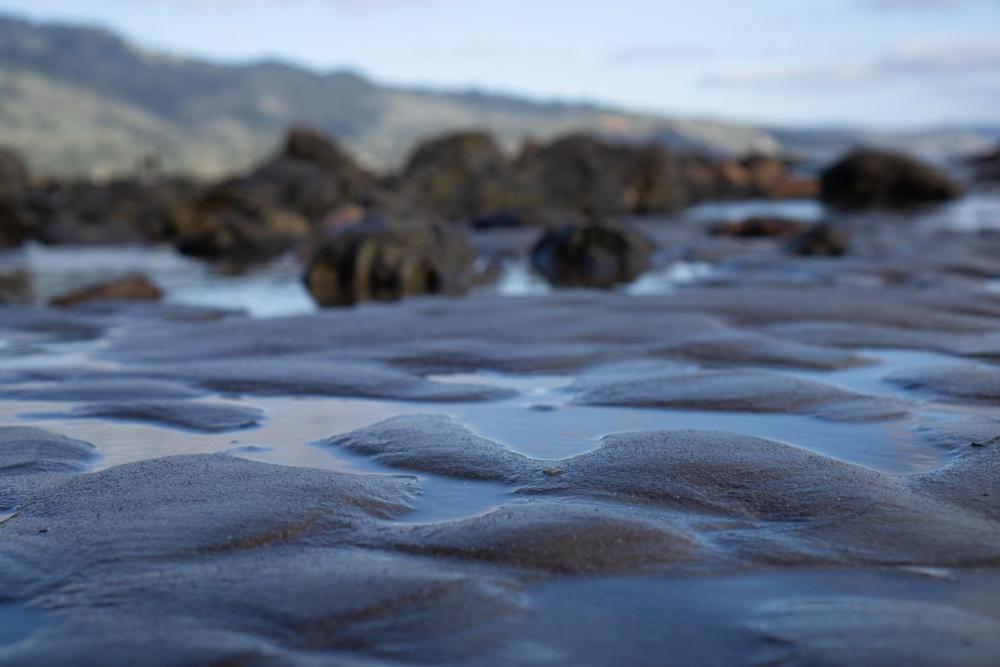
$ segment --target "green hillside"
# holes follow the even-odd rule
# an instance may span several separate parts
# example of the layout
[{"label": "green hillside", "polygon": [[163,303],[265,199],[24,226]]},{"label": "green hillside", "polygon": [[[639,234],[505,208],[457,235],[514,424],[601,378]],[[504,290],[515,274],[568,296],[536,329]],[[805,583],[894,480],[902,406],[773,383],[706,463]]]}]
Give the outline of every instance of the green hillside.
[{"label": "green hillside", "polygon": [[419,139],[455,129],[486,128],[512,149],[528,138],[542,139],[574,130],[585,130],[630,139],[652,139],[676,146],[732,152],[775,148],[769,132],[743,125],[639,115],[582,105],[547,104],[476,92],[449,93],[383,87],[350,72],[321,73],[280,63],[266,62],[239,66],[219,64],[146,51],[103,29],[35,23],[0,16],[0,143],[19,149],[37,173],[105,175],[128,172],[147,156],[154,156],[165,169],[209,176],[243,169],[269,152],[290,123],[305,123],[337,137],[369,165],[383,169],[398,163]]}]

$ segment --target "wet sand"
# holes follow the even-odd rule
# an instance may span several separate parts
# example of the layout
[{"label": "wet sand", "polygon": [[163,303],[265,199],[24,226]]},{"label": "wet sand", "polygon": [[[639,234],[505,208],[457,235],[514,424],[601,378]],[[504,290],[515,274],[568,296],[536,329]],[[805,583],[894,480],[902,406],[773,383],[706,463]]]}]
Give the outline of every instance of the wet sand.
[{"label": "wet sand", "polygon": [[[659,271],[677,261],[709,263],[712,272],[648,293],[565,291],[515,296],[491,293],[265,318],[173,303],[91,305],[63,311],[6,306],[0,313],[0,665],[211,664],[274,665],[380,664],[993,665],[1000,648],[1000,392],[1000,299],[988,286],[1000,270],[990,235],[857,225],[854,254],[841,260],[788,258],[776,242],[707,238],[696,223],[654,229],[664,250]],[[959,258],[979,272],[956,271]]]}]

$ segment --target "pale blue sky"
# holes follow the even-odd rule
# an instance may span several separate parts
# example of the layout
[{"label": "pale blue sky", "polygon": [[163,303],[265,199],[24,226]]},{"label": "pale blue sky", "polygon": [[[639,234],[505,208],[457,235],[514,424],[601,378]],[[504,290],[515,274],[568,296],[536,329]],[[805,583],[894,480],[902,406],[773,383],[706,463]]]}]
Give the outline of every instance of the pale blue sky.
[{"label": "pale blue sky", "polygon": [[477,87],[544,98],[585,99],[636,109],[785,123],[839,123],[886,126],[1000,121],[1000,0],[150,0],[0,0],[0,10],[36,18],[91,22],[110,27],[147,46],[228,61],[275,57],[321,69],[350,67],[384,82],[441,87]]}]

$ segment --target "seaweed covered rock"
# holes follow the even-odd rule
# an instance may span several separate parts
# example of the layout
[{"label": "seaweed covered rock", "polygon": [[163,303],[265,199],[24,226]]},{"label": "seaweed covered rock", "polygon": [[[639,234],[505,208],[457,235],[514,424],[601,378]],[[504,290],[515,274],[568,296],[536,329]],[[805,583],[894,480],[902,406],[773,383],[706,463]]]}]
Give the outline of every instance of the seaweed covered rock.
[{"label": "seaweed covered rock", "polygon": [[724,221],[712,225],[709,230],[711,235],[745,238],[788,238],[802,233],[810,228],[810,223],[802,220],[772,216],[752,216],[738,220]]},{"label": "seaweed covered rock", "polygon": [[813,177],[795,173],[790,162],[779,157],[767,155],[754,154],[740,160],[740,165],[746,170],[748,185],[747,197],[756,198],[780,199],[797,198],[811,198],[817,196],[818,184]]},{"label": "seaweed covered rock", "polygon": [[640,213],[670,212],[680,210],[689,203],[689,197],[684,185],[678,161],[672,153],[662,146],[651,145],[639,149],[636,155],[633,175],[629,185],[628,196],[629,212]]},{"label": "seaweed covered rock", "polygon": [[573,223],[545,233],[531,251],[532,264],[548,281],[557,286],[608,288],[620,283],[630,282],[650,267],[654,244],[646,235],[634,228],[592,221],[584,224]]},{"label": "seaweed covered rock", "polygon": [[459,294],[466,288],[471,278],[474,255],[464,235],[449,225],[369,221],[346,228],[329,239],[317,251],[307,267],[304,281],[314,299],[322,307],[345,306],[368,300],[389,301],[421,294]]},{"label": "seaweed covered rock", "polygon": [[465,132],[452,134],[432,139],[418,146],[409,159],[398,181],[397,188],[402,201],[406,204],[450,220],[468,220],[502,210],[507,198],[507,161],[499,146],[490,134],[480,132]]},{"label": "seaweed covered rock", "polygon": [[181,253],[193,256],[242,264],[271,259],[288,250],[297,242],[305,239],[309,233],[309,225],[301,216],[275,205],[267,193],[245,188],[239,183],[229,182],[215,186],[196,199],[184,216],[177,218],[176,244]]},{"label": "seaweed covered rock", "polygon": [[177,219],[182,216],[198,189],[196,185],[183,179],[163,179],[148,182],[140,179],[121,179],[102,184],[85,181],[50,182],[31,190],[25,197],[22,212],[37,238],[45,244],[82,244],[111,245],[165,241],[174,237]]},{"label": "seaweed covered rock", "polygon": [[27,169],[17,154],[9,150],[0,148],[0,248],[21,245],[27,236],[27,225],[20,210],[22,197],[29,184],[29,177]]},{"label": "seaweed covered rock", "polygon": [[677,159],[682,187],[688,203],[716,200],[731,200],[753,198],[777,199],[798,198],[809,198],[815,196],[817,188],[815,179],[795,173],[787,161],[777,157],[756,154],[739,159],[717,159],[704,154],[686,154]]},{"label": "seaweed covered rock", "polygon": [[880,150],[864,149],[852,153],[824,171],[821,177],[821,198],[825,203],[844,209],[889,208],[905,208],[919,205],[946,201],[957,197],[962,193],[957,184],[937,169],[905,155]]},{"label": "seaweed covered rock", "polygon": [[105,300],[137,300],[154,301],[162,298],[162,290],[147,278],[138,274],[132,274],[121,278],[82,288],[62,295],[51,300],[50,305],[61,307],[70,307],[89,302]]},{"label": "seaweed covered rock", "polygon": [[792,254],[807,256],[824,256],[835,257],[845,255],[848,249],[848,241],[846,233],[838,226],[829,222],[824,222],[812,226],[794,237],[789,244],[789,249]]},{"label": "seaweed covered rock", "polygon": [[529,208],[602,215],[635,212],[676,210],[685,205],[684,192],[675,160],[665,149],[657,147],[636,147],[612,144],[590,135],[574,134],[542,146],[529,148],[515,162],[519,204]]},{"label": "seaweed covered rock", "polygon": [[366,201],[375,195],[376,178],[360,166],[351,155],[330,138],[317,131],[304,127],[293,127],[287,135],[284,145],[277,155],[237,181],[239,187],[257,192],[274,206],[286,209],[314,222],[337,207]]},{"label": "seaweed covered rock", "polygon": [[16,203],[0,199],[0,249],[19,246],[28,238],[28,227],[18,209]]}]

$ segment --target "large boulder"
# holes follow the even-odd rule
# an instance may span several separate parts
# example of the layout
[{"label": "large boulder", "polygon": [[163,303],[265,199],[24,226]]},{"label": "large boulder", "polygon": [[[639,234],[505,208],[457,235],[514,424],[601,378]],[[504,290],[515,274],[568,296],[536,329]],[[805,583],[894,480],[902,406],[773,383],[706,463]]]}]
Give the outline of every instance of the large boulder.
[{"label": "large boulder", "polygon": [[312,296],[321,307],[345,306],[368,300],[389,301],[421,294],[459,294],[466,288],[471,280],[474,255],[464,235],[453,227],[444,224],[390,223],[378,221],[367,221],[344,229],[327,240],[314,255],[307,268],[304,281]]},{"label": "large boulder", "polygon": [[816,196],[817,186],[815,179],[795,173],[788,161],[778,157],[754,154],[740,159],[715,159],[703,154],[687,154],[679,160],[680,177],[689,203],[716,200],[731,200],[755,198],[775,199],[810,198]]},{"label": "large boulder", "polygon": [[0,250],[21,245],[28,238],[28,228],[16,202],[0,200]]},{"label": "large boulder", "polygon": [[100,184],[84,181],[49,182],[34,188],[27,193],[21,210],[36,238],[46,244],[109,245],[164,241],[172,238],[176,219],[187,206],[187,202],[197,190],[196,184],[180,179],[163,179],[149,182],[137,179],[123,179]]},{"label": "large boulder", "polygon": [[630,282],[650,268],[654,245],[646,235],[633,228],[592,221],[584,224],[572,223],[545,233],[531,251],[532,264],[549,282],[557,286],[608,288],[620,283]]},{"label": "large boulder", "polygon": [[960,196],[961,190],[954,182],[939,170],[905,155],[880,150],[864,149],[851,153],[824,171],[821,177],[821,198],[825,203],[845,209],[888,208],[903,208],[946,201]]},{"label": "large boulder", "polygon": [[639,149],[635,157],[634,170],[630,184],[628,204],[631,212],[642,214],[662,212],[671,212],[679,210],[689,203],[689,197],[683,182],[680,166],[674,155],[664,147],[652,145]]},{"label": "large boulder", "polygon": [[268,199],[273,206],[287,209],[314,223],[336,208],[346,205],[368,202],[376,194],[376,178],[356,162],[353,157],[332,139],[314,130],[303,127],[294,127],[289,131],[283,147],[275,156],[235,182],[243,189],[251,190]]},{"label": "large boulder", "polygon": [[215,186],[196,199],[187,211],[175,220],[176,247],[184,254],[214,260],[222,260],[237,266],[271,259],[289,250],[297,243],[305,240],[311,231],[308,222],[298,214],[276,206],[267,193],[246,188],[241,183],[229,182]]},{"label": "large boulder", "polygon": [[500,147],[490,134],[479,132],[466,132],[453,134],[429,140],[416,148],[399,177],[396,187],[402,203],[425,212],[451,220],[470,220],[502,211],[509,202],[508,164]]},{"label": "large boulder", "polygon": [[20,209],[24,193],[29,184],[29,175],[26,167],[17,154],[9,150],[0,148],[0,249],[19,245],[24,241],[28,233],[27,223]]},{"label": "large boulder", "polygon": [[187,211],[176,217],[174,235],[178,249],[185,254],[223,261],[239,266],[276,257],[309,238],[321,221],[333,211],[367,201],[376,191],[375,177],[360,167],[348,153],[328,137],[308,128],[296,127],[289,131],[282,149],[271,159],[247,174],[218,183],[193,200]]},{"label": "large boulder", "polygon": [[593,136],[576,133],[543,146],[529,147],[514,163],[518,203],[524,208],[590,215],[611,215],[627,213],[677,210],[685,204],[683,187],[675,159],[666,149],[655,147],[638,147],[609,143]]}]

